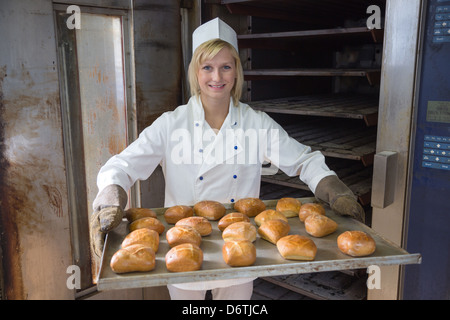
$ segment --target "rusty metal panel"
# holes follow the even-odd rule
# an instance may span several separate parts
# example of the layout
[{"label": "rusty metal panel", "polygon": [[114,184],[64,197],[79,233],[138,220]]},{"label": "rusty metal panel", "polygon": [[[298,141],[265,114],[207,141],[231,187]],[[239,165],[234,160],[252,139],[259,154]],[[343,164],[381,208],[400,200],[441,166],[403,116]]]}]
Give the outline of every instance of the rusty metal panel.
[{"label": "rusty metal panel", "polygon": [[81,116],[87,196],[88,208],[90,208],[97,193],[96,177],[101,166],[112,156],[122,151],[127,146],[127,112],[124,77],[122,37],[122,22],[120,16],[83,13],[81,17],[81,23],[83,27],[76,32],[76,46],[78,62],[78,71],[80,91]]},{"label": "rusty metal panel", "polygon": [[2,1],[0,9],[0,37],[2,41],[0,48],[0,138],[1,188],[0,192],[1,240],[3,258],[4,286],[3,298],[12,299],[56,299],[73,298],[73,291],[66,287],[67,267],[72,264],[63,145],[61,123],[58,77],[56,66],[55,34],[51,0],[25,0],[23,1]]}]

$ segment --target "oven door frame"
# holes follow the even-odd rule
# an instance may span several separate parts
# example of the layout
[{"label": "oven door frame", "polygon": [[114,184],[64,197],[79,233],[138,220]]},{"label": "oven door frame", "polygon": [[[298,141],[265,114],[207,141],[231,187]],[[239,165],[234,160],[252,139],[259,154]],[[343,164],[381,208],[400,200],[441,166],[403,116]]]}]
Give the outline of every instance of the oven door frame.
[{"label": "oven door frame", "polygon": [[[378,233],[384,236],[400,246],[404,247],[406,228],[407,214],[408,174],[412,139],[411,130],[414,112],[417,72],[420,53],[420,33],[425,0],[387,0],[386,5],[385,32],[383,50],[383,60],[381,78],[376,154],[382,156],[386,154],[395,154],[394,162],[389,165],[382,161],[374,163],[373,180],[375,182],[381,176],[395,175],[395,179],[382,183],[373,183],[372,190],[372,199],[382,199],[387,196],[392,201],[382,201],[372,202],[373,211],[372,222],[372,228]],[[381,267],[381,289],[368,289],[368,299],[372,300],[401,299],[402,284],[401,266]],[[386,169],[392,170],[387,174]]]}]

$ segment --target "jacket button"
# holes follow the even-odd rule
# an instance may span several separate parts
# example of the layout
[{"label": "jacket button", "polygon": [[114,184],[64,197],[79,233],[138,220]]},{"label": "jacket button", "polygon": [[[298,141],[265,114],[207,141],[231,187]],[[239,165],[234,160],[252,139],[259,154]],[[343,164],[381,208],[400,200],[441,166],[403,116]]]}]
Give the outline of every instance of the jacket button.
[{"label": "jacket button", "polygon": [[233,178],[236,179],[237,177],[237,175],[233,175]]},{"label": "jacket button", "polygon": [[201,176],[200,175],[199,180],[203,180],[203,176]]},{"label": "jacket button", "polygon": [[234,149],[237,150],[238,148],[238,146],[234,146]]},{"label": "jacket button", "polygon": [[236,200],[232,199],[230,200],[231,202],[232,203]]}]

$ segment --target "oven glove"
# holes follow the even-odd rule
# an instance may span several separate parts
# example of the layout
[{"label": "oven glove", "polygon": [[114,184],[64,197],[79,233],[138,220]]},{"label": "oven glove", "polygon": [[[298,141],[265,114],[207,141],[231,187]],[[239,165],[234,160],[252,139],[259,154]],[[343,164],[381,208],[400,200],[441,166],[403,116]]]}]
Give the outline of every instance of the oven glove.
[{"label": "oven glove", "polygon": [[315,191],[315,197],[320,200],[328,203],[332,210],[338,214],[344,216],[350,216],[364,223],[365,219],[365,215],[364,210],[358,202],[356,197],[353,193],[336,175],[332,175],[326,177],[319,181]]},{"label": "oven glove", "polygon": [[99,258],[101,258],[106,234],[120,224],[124,215],[124,209],[126,206],[128,198],[127,194],[123,188],[117,185],[107,185],[97,196],[93,203],[94,211],[90,220],[90,241],[93,253]]}]

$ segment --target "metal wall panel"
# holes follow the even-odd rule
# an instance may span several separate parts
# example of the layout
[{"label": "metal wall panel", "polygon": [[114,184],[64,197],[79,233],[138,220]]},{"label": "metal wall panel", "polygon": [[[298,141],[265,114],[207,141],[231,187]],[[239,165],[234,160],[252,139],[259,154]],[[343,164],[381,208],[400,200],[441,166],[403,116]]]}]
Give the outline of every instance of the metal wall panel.
[{"label": "metal wall panel", "polygon": [[49,0],[25,0],[21,1],[2,1],[0,8],[0,37],[2,41],[0,48],[0,106],[1,122],[0,127],[3,147],[0,154],[2,170],[0,185],[1,234],[5,287],[4,298],[13,299],[62,299],[73,298],[73,291],[66,288],[67,267],[72,264],[63,144],[61,120],[55,37],[52,4]]}]

